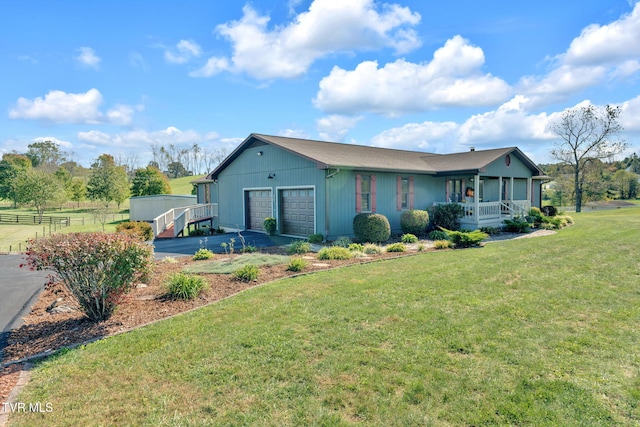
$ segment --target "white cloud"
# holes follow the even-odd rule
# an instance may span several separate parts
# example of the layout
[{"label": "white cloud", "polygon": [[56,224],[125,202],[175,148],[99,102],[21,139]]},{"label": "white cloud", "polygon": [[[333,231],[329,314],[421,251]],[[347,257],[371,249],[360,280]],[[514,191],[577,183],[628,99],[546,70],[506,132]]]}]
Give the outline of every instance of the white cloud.
[{"label": "white cloud", "polygon": [[64,150],[65,149],[69,149],[73,147],[72,143],[68,141],[62,140],[52,136],[48,136],[44,137],[37,137],[33,139],[33,142],[48,142],[46,141],[52,142],[60,147]]},{"label": "white cloud", "polygon": [[165,146],[172,144],[179,146],[190,146],[194,143],[202,144],[204,142],[210,142],[218,139],[218,135],[214,132],[203,135],[196,131],[192,130],[183,131],[173,126],[167,128],[162,130],[152,131],[137,129],[121,133],[111,134],[95,130],[83,132],[79,132],[77,137],[79,141],[95,146],[99,146],[134,149],[142,147],[147,149],[153,144]]},{"label": "white cloud", "polygon": [[38,97],[33,100],[30,100],[22,97],[18,99],[16,107],[9,111],[9,117],[15,119],[33,119],[49,121],[56,123],[96,123],[101,119],[102,115],[99,108],[103,101],[103,97],[97,89],[93,88],[84,93],[73,94],[57,90],[52,91],[46,94],[44,98]]},{"label": "white cloud", "polygon": [[623,127],[625,131],[634,132],[640,132],[640,95],[632,99],[627,101],[622,104],[622,113],[620,119],[620,123]]},{"label": "white cloud", "polygon": [[94,49],[87,47],[81,47],[78,49],[79,55],[75,58],[78,62],[85,66],[97,69],[102,59],[96,55]]},{"label": "white cloud", "polygon": [[230,68],[227,58],[221,57],[210,57],[205,65],[199,69],[191,72],[189,74],[190,77],[210,77],[217,74]]},{"label": "white cloud", "polygon": [[168,62],[176,64],[181,64],[185,63],[194,58],[201,56],[202,52],[201,47],[196,43],[190,40],[180,40],[177,44],[175,50],[166,50],[164,54],[164,59]]},{"label": "white cloud", "polygon": [[280,136],[292,138],[305,139],[310,139],[310,135],[309,134],[306,130],[298,129],[284,129],[279,131],[276,133]]},{"label": "white cloud", "polygon": [[147,71],[150,69],[149,65],[142,55],[138,52],[133,51],[129,55],[129,62],[133,68],[142,70],[143,71]]},{"label": "white cloud", "polygon": [[511,95],[511,89],[506,82],[489,74],[483,74],[481,70],[484,63],[484,54],[481,48],[473,46],[460,36],[455,36],[434,53],[432,62],[417,64],[400,59],[379,69],[377,61],[368,61],[360,63],[352,72],[335,66],[328,76],[321,80],[319,92],[313,102],[315,106],[324,111],[347,114],[367,111],[391,116],[409,112],[422,111],[446,107],[464,107],[494,105],[504,101]]},{"label": "white cloud", "polygon": [[13,119],[32,119],[46,121],[58,124],[70,123],[75,124],[90,124],[107,123],[122,126],[126,126],[132,123],[134,111],[140,111],[145,108],[142,104],[132,107],[128,105],[118,104],[103,114],[99,108],[103,102],[103,96],[97,89],[93,88],[84,93],[75,94],[57,90],[47,93],[44,98],[40,97],[30,100],[22,97],[17,100],[16,107],[9,110],[9,117]]},{"label": "white cloud", "polygon": [[632,12],[609,24],[601,26],[596,24],[589,25],[571,43],[567,51],[553,58],[551,62],[552,68],[545,76],[526,76],[521,79],[518,91],[531,99],[530,108],[538,107],[567,99],[569,96],[591,87],[601,86],[611,80],[636,78],[640,72],[640,64],[638,60],[640,53],[640,2],[635,5]]},{"label": "white cloud", "polygon": [[[315,60],[332,53],[377,49],[388,47],[395,49],[397,53],[404,53],[416,48],[420,45],[416,32],[410,27],[416,25],[421,19],[420,15],[407,8],[394,4],[383,4],[380,8],[371,0],[314,0],[306,12],[298,14],[290,23],[268,29],[270,17],[261,15],[249,5],[244,6],[242,19],[217,26],[216,32],[231,41],[233,52],[231,59],[234,71],[247,73],[257,79],[294,78],[303,75]],[[215,63],[220,63],[220,58],[215,58]]]},{"label": "white cloud", "polygon": [[402,126],[386,130],[377,135],[372,138],[372,145],[379,147],[439,153],[447,153],[460,150],[457,147],[456,135],[459,125],[454,122],[434,122],[426,121],[422,123],[409,123]]},{"label": "white cloud", "polygon": [[316,125],[319,135],[322,140],[339,142],[343,141],[349,130],[356,126],[356,125],[362,118],[361,116],[357,117],[337,115],[330,115],[319,119],[316,121]]}]

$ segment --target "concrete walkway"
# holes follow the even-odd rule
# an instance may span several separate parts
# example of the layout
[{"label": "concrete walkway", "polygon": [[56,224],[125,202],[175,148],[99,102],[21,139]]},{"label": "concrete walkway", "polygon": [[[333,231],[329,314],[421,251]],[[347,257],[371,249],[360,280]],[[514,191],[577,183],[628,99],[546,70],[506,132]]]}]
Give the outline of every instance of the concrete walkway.
[{"label": "concrete walkway", "polygon": [[21,325],[24,317],[30,312],[32,305],[36,302],[38,297],[43,289],[46,281],[47,272],[43,271],[32,271],[27,267],[20,268],[20,264],[25,262],[22,255],[0,255],[0,360],[2,360],[3,352],[8,337],[11,331]]}]

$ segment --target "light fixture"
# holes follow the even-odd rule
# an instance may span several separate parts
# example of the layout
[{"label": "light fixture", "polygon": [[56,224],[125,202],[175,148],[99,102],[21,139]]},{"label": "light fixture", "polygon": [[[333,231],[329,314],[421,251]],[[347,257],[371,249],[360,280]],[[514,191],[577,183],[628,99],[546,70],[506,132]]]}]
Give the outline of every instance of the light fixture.
[{"label": "light fixture", "polygon": [[270,173],[268,176],[268,179],[273,179],[275,178],[275,174],[274,173]]},{"label": "light fixture", "polygon": [[257,153],[257,157],[258,155],[259,157],[263,155],[263,152],[262,151],[258,151]]}]

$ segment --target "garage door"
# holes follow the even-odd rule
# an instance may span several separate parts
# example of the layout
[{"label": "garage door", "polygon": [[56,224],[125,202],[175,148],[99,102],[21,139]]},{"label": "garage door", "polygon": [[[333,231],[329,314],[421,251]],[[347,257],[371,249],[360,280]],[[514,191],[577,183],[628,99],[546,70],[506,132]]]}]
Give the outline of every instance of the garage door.
[{"label": "garage door", "polygon": [[247,211],[246,215],[247,221],[247,229],[264,231],[264,222],[265,218],[273,216],[271,192],[270,190],[251,190],[246,192],[246,203]]},{"label": "garage door", "polygon": [[308,189],[293,189],[281,190],[281,200],[280,204],[281,208],[282,230],[282,234],[297,236],[309,236],[314,233],[315,217],[314,189],[310,188]]}]

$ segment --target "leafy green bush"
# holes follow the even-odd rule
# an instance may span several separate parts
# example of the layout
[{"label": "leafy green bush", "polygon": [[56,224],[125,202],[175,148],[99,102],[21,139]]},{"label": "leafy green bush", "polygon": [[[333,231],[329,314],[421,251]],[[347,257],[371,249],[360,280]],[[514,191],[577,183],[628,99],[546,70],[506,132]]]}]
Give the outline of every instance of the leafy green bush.
[{"label": "leafy green bush", "polygon": [[506,219],[502,222],[504,223],[502,229],[507,232],[518,233],[523,233],[529,230],[531,224],[524,220],[525,219],[516,218],[513,220]]},{"label": "leafy green bush", "polygon": [[331,247],[326,247],[321,249],[318,253],[318,259],[323,260],[347,260],[353,258],[352,252],[345,248],[337,246],[333,246]]},{"label": "leafy green bush", "polygon": [[170,276],[168,281],[166,284],[167,292],[170,297],[176,299],[182,299],[186,300],[193,299],[208,287],[208,285],[204,278],[200,276],[179,272]]},{"label": "leafy green bush", "polygon": [[551,217],[556,216],[558,213],[558,211],[556,207],[554,206],[548,205],[550,206],[543,206],[541,210],[544,215]]},{"label": "leafy green bush", "polygon": [[202,228],[197,228],[189,231],[189,236],[201,236],[209,234],[209,231]]},{"label": "leafy green bush", "polygon": [[357,239],[362,242],[378,243],[386,241],[390,238],[391,232],[389,221],[383,214],[361,213],[354,217],[353,225],[354,229],[354,233]]},{"label": "leafy green bush", "polygon": [[404,243],[417,243],[418,241],[418,237],[413,234],[409,233],[405,234],[404,233],[401,237],[401,241]]},{"label": "leafy green bush", "polygon": [[275,218],[271,217],[266,217],[263,223],[264,228],[267,232],[268,234],[273,235],[277,227],[277,222]]},{"label": "leafy green bush", "polygon": [[431,240],[435,241],[440,240],[446,240],[450,237],[449,236],[446,231],[438,230],[432,230],[432,231],[428,233],[427,237]]},{"label": "leafy green bush", "polygon": [[293,258],[290,262],[287,268],[287,271],[298,272],[302,271],[303,270],[308,266],[308,262],[305,260],[301,258]]},{"label": "leafy green bush", "polygon": [[402,212],[400,220],[402,232],[412,234],[418,236],[423,236],[426,232],[427,228],[429,224],[429,215],[428,211],[422,210],[411,210]]},{"label": "leafy green bush", "polygon": [[476,246],[478,246],[482,240],[484,240],[489,237],[488,234],[483,232],[479,230],[469,231],[459,231],[445,230],[449,236],[449,239],[455,248],[466,248]]},{"label": "leafy green bush", "polygon": [[287,253],[291,255],[294,254],[304,254],[310,252],[311,252],[311,245],[308,241],[298,240],[293,242],[289,245],[287,249]]},{"label": "leafy green bush", "polygon": [[207,260],[212,258],[216,255],[213,252],[207,249],[202,248],[197,251],[196,252],[193,257],[193,260]]},{"label": "leafy green bush", "polygon": [[256,265],[248,264],[234,271],[233,276],[236,280],[247,282],[256,281],[259,275],[259,269]]},{"label": "leafy green bush", "polygon": [[59,280],[74,297],[85,315],[90,319],[97,322],[108,319],[124,295],[130,291],[136,281],[147,280],[153,261],[153,248],[135,238],[122,233],[63,233],[29,242],[26,255],[27,266],[37,270],[51,270],[50,281]]},{"label": "leafy green bush", "polygon": [[321,234],[317,233],[310,236],[309,237],[309,242],[313,244],[317,244],[322,243],[323,239],[324,241],[324,236]]},{"label": "leafy green bush", "polygon": [[407,248],[405,244],[401,242],[397,242],[399,243],[394,243],[387,246],[386,248],[386,252],[406,252]]},{"label": "leafy green bush", "polygon": [[332,246],[337,246],[341,247],[348,248],[352,241],[349,237],[343,236],[341,236],[332,243]]},{"label": "leafy green bush", "polygon": [[488,226],[486,226],[480,228],[480,231],[484,232],[491,236],[492,235],[496,235],[500,234],[501,230],[497,228]]},{"label": "leafy green bush", "polygon": [[364,245],[357,243],[353,243],[348,246],[348,250],[352,252],[364,252]]},{"label": "leafy green bush", "polygon": [[433,214],[431,215],[434,229],[440,227],[450,230],[459,230],[460,226],[460,219],[464,213],[463,207],[456,203],[449,203],[437,205],[433,208]]},{"label": "leafy green bush", "polygon": [[121,223],[116,226],[116,232],[120,232],[138,238],[143,241],[153,240],[154,237],[152,228],[150,224],[146,222],[138,221],[130,221]]},{"label": "leafy green bush", "polygon": [[245,245],[241,251],[243,253],[253,253],[258,251],[257,247],[252,245]]},{"label": "leafy green bush", "polygon": [[445,249],[450,248],[452,247],[452,243],[448,240],[437,240],[435,241],[434,242],[434,248],[437,249]]},{"label": "leafy green bush", "polygon": [[364,253],[369,255],[373,255],[382,253],[382,251],[381,247],[375,244],[369,243],[368,243],[364,245],[363,250]]}]

